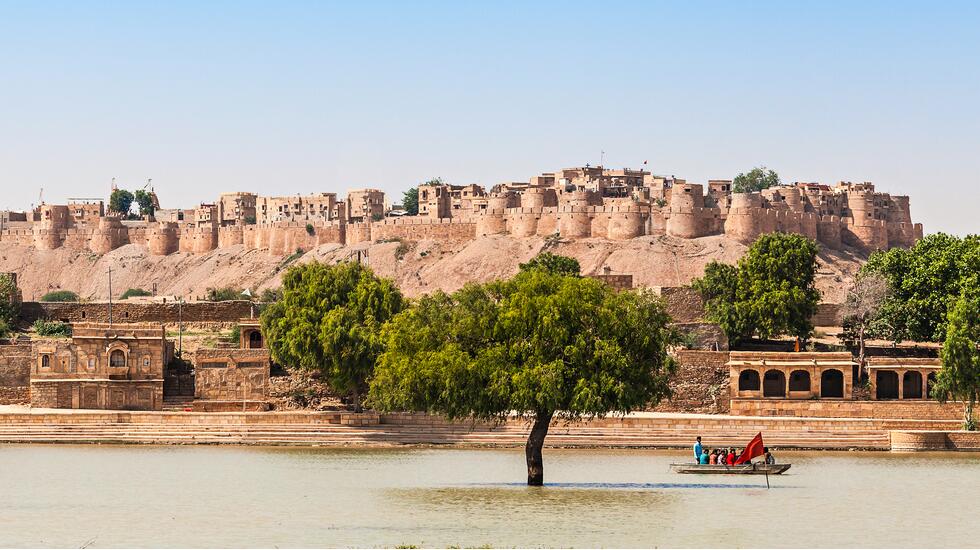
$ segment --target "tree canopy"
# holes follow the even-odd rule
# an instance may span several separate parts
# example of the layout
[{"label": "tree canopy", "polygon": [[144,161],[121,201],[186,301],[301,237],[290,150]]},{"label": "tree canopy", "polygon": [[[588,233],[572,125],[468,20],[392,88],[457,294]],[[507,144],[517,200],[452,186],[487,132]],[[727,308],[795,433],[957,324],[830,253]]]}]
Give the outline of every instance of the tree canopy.
[{"label": "tree canopy", "polygon": [[816,261],[818,250],[815,242],[801,235],[780,233],[769,233],[757,239],[735,267],[714,261],[706,265],[705,276],[691,284],[702,296],[708,318],[721,326],[731,342],[735,343],[755,335],[764,338],[787,334],[806,340],[814,329],[810,319],[815,314],[820,295],[815,286]]},{"label": "tree canopy", "polygon": [[732,187],[733,192],[740,193],[757,192],[770,187],[780,185],[780,179],[777,173],[772,170],[768,169],[764,166],[752,168],[748,173],[740,173],[734,178]]},{"label": "tree canopy", "polygon": [[418,187],[412,187],[403,193],[402,205],[408,215],[416,216],[419,210],[418,197]]},{"label": "tree canopy", "polygon": [[379,359],[370,390],[371,403],[382,410],[412,410],[443,414],[454,419],[469,417],[486,420],[502,420],[514,413],[533,422],[526,448],[529,484],[540,485],[543,481],[542,445],[552,418],[600,417],[612,412],[626,413],[668,396],[667,381],[674,367],[666,348],[675,338],[666,311],[658,298],[648,292],[615,292],[599,281],[533,269],[520,272],[513,279],[480,285],[471,283],[451,295],[440,292],[422,297],[413,307],[397,315],[384,330],[386,350]]},{"label": "tree canopy", "polygon": [[402,310],[405,304],[401,294],[392,281],[377,277],[369,268],[358,263],[347,262],[335,265],[313,262],[305,265],[291,267],[283,276],[280,299],[267,307],[261,316],[261,324],[274,360],[282,364],[316,372],[337,392],[352,396],[356,411],[360,409],[360,401],[378,356],[384,349],[380,328],[393,316]]},{"label": "tree canopy", "polygon": [[580,274],[580,265],[577,259],[569,257],[558,255],[548,252],[541,252],[526,263],[521,263],[519,266],[520,271],[527,271],[533,269],[542,269],[553,274],[579,276]]},{"label": "tree canopy", "polygon": [[21,298],[20,293],[14,281],[14,277],[8,273],[0,273],[0,336],[5,336],[15,325],[20,314],[21,302]]},{"label": "tree canopy", "polygon": [[876,336],[897,341],[941,341],[947,336],[948,312],[964,290],[980,287],[980,236],[972,235],[962,238],[941,233],[926,236],[909,249],[895,248],[874,253],[862,269],[862,273],[876,273],[889,281],[890,292],[872,323],[871,330]]},{"label": "tree canopy", "polygon": [[854,282],[848,291],[842,309],[843,323],[847,340],[858,342],[858,362],[861,368],[865,368],[865,342],[868,336],[872,336],[873,332],[870,328],[881,309],[890,292],[889,284],[886,278],[878,273],[870,272],[858,274]]},{"label": "tree canopy", "polygon": [[131,206],[135,199],[134,195],[129,191],[122,189],[116,189],[112,191],[109,200],[109,210],[124,217],[128,216],[130,212]]},{"label": "tree canopy", "polygon": [[79,298],[78,294],[72,291],[66,290],[57,290],[44,294],[40,299],[41,302],[78,302]]},{"label": "tree canopy", "polygon": [[155,204],[153,195],[144,190],[137,190],[133,195],[134,200],[138,205],[140,216],[153,216],[155,209]]},{"label": "tree canopy", "polygon": [[974,288],[960,296],[949,311],[945,341],[941,352],[942,366],[937,375],[933,393],[942,403],[951,398],[966,402],[965,419],[966,429],[974,430],[978,427],[973,415],[973,410],[980,396],[980,289]]}]

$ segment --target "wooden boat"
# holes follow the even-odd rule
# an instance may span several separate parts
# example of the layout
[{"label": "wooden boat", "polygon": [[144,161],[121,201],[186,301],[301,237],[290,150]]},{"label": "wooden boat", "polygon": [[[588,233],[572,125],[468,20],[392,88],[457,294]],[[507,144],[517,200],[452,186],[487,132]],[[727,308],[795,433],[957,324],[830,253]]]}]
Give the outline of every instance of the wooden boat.
[{"label": "wooden boat", "polygon": [[781,474],[790,468],[792,464],[773,464],[769,465],[762,463],[758,463],[742,464],[733,466],[712,464],[705,465],[690,463],[673,463],[669,466],[674,473],[689,474],[735,474],[758,475],[776,475]]}]

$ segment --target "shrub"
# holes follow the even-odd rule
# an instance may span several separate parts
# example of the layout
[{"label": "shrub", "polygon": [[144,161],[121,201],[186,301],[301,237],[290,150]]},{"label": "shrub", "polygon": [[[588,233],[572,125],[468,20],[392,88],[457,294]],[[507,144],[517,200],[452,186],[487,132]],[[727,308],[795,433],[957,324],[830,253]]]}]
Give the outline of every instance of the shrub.
[{"label": "shrub", "polygon": [[305,227],[307,233],[311,236],[315,235],[315,229],[313,225],[308,223]]},{"label": "shrub", "polygon": [[57,291],[53,291],[46,294],[41,297],[40,301],[45,302],[79,302],[79,296],[74,292],[66,290],[59,290]]},{"label": "shrub", "polygon": [[243,290],[230,287],[224,287],[220,288],[208,288],[206,292],[206,300],[214,302],[241,300],[245,298],[242,294]]},{"label": "shrub", "polygon": [[39,336],[54,337],[71,337],[72,333],[72,328],[70,324],[58,321],[47,321],[39,319],[33,324],[33,329]]},{"label": "shrub", "polygon": [[136,297],[151,296],[152,293],[143,289],[139,288],[129,288],[121,295],[120,299],[125,300],[131,297]]},{"label": "shrub", "polygon": [[11,274],[0,274],[0,318],[7,330],[14,325],[20,313],[21,301],[20,293]]}]

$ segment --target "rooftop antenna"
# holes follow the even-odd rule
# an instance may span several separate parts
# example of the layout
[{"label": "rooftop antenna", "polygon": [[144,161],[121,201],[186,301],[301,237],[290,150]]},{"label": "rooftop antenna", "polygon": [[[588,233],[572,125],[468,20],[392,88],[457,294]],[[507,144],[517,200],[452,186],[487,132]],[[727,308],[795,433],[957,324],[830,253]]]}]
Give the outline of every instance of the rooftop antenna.
[{"label": "rooftop antenna", "polygon": [[604,156],[605,152],[601,150],[600,155],[600,162],[599,167],[603,167],[604,165]]}]

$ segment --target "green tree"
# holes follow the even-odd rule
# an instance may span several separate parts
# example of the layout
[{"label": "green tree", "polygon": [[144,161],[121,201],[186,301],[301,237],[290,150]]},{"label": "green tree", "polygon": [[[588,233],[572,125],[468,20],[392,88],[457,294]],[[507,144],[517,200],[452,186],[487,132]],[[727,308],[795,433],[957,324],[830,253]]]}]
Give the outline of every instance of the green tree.
[{"label": "green tree", "polygon": [[109,210],[124,217],[128,216],[130,212],[131,206],[135,199],[133,194],[127,190],[117,189],[111,193],[109,201]]},{"label": "green tree", "polygon": [[37,335],[48,337],[72,337],[72,327],[70,323],[68,323],[57,321],[48,321],[39,319],[34,322],[33,327]]},{"label": "green tree", "polygon": [[580,265],[577,259],[569,257],[558,255],[548,252],[541,252],[526,263],[521,263],[519,266],[520,271],[525,271],[533,269],[542,269],[554,274],[580,276]]},{"label": "green tree", "polygon": [[261,316],[262,327],[274,360],[279,363],[318,372],[334,390],[352,396],[355,410],[360,410],[361,399],[378,357],[384,349],[381,337],[381,326],[405,307],[403,297],[392,281],[377,277],[369,268],[358,263],[347,262],[331,266],[317,262],[291,267],[283,276],[280,300],[268,306]]},{"label": "green tree", "polygon": [[735,343],[755,335],[765,339],[786,333],[804,340],[812,333],[813,327],[810,319],[815,314],[820,295],[815,286],[818,248],[814,241],[798,234],[769,233],[756,240],[735,267],[713,261],[706,267],[705,276],[693,282],[692,286],[701,294],[708,318],[721,326],[731,342]]},{"label": "green tree", "polygon": [[890,292],[888,281],[884,276],[876,273],[859,273],[847,294],[842,309],[844,327],[846,332],[853,333],[853,337],[858,346],[858,362],[863,376],[866,367],[865,354],[865,341],[870,336],[875,336],[872,326]]},{"label": "green tree", "polygon": [[778,174],[772,170],[768,169],[764,166],[752,168],[748,173],[740,173],[734,178],[732,187],[733,192],[740,193],[757,192],[770,187],[777,186],[781,183]]},{"label": "green tree", "polygon": [[140,216],[151,216],[154,214],[155,208],[154,200],[152,195],[144,190],[137,190],[133,195],[135,201],[138,205]]},{"label": "green tree", "polygon": [[418,197],[418,186],[409,189],[403,193],[402,205],[408,215],[416,216],[419,210]]},{"label": "green tree", "polygon": [[66,290],[57,290],[44,294],[39,301],[44,302],[79,302],[79,296],[74,292]]},{"label": "green tree", "polygon": [[139,297],[152,296],[152,292],[139,288],[128,288],[120,297],[121,300],[125,300],[132,297]]},{"label": "green tree", "polygon": [[540,268],[519,272],[513,279],[480,285],[471,283],[451,295],[440,292],[421,298],[416,305],[395,317],[383,331],[387,348],[379,360],[370,389],[371,403],[383,411],[410,410],[442,414],[451,419],[470,418],[500,422],[515,414],[533,423],[525,448],[529,485],[543,484],[542,446],[553,418],[601,417],[611,412],[626,413],[668,396],[668,379],[675,366],[665,349],[676,339],[661,301],[649,292],[615,292],[595,279],[554,274]]},{"label": "green tree", "polygon": [[3,330],[0,330],[0,334],[5,335],[14,327],[20,314],[21,302],[21,297],[20,292],[14,281],[14,277],[8,273],[0,273],[0,322],[3,326]]},{"label": "green tree", "polygon": [[231,287],[221,287],[217,288],[211,287],[206,289],[206,293],[205,297],[206,301],[216,302],[227,301],[244,300],[248,298],[244,294],[244,290],[242,289]]},{"label": "green tree", "polygon": [[894,248],[872,254],[861,272],[878,274],[888,280],[890,292],[871,324],[872,329],[878,336],[898,342],[904,340],[941,342],[946,336],[949,310],[964,290],[976,288],[980,285],[980,235],[971,235],[964,238],[939,233],[926,236],[909,249]]},{"label": "green tree", "polygon": [[965,428],[973,431],[978,427],[973,415],[974,407],[980,397],[980,294],[974,289],[971,295],[963,294],[949,311],[946,336],[941,352],[942,366],[937,375],[933,393],[939,401],[944,403],[949,399],[965,401]]}]

